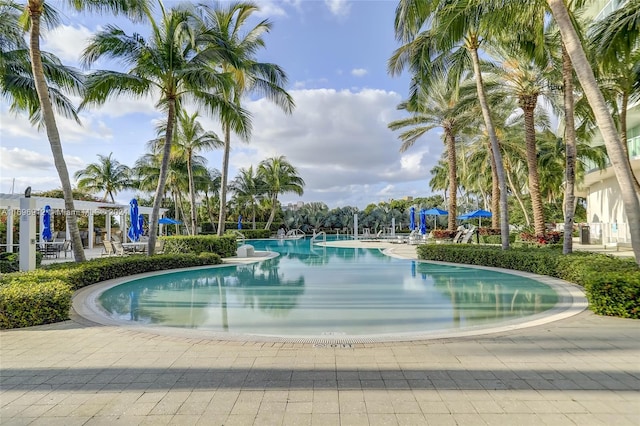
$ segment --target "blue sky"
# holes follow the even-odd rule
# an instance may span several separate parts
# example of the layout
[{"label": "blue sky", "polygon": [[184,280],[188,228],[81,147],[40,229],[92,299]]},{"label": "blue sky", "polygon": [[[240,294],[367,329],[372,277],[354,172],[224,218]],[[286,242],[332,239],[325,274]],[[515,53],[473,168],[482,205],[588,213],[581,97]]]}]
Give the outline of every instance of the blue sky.
[{"label": "blue sky", "polygon": [[[282,203],[322,201],[330,207],[349,205],[364,208],[367,204],[407,196],[429,196],[429,171],[443,151],[438,132],[431,132],[406,153],[400,154],[398,136],[386,128],[389,122],[404,115],[395,108],[407,93],[409,76],[389,77],[385,64],[397,45],[392,31],[396,1],[260,1],[261,18],[268,17],[273,23],[273,30],[265,37],[267,48],[258,55],[260,60],[279,64],[287,72],[289,79],[288,89],[298,106],[290,117],[264,99],[248,98],[244,105],[253,115],[253,133],[248,145],[233,137],[232,144],[230,178],[234,176],[239,168],[255,165],[267,157],[283,155],[297,168],[306,182],[305,195],[281,195]],[[107,155],[112,152],[115,159],[130,166],[144,153],[145,143],[154,137],[154,127],[161,114],[154,110],[155,99],[117,99],[99,108],[81,112],[82,127],[66,119],[59,119],[64,154],[71,174],[97,160],[97,154]],[[9,114],[7,101],[0,102],[0,149],[1,159],[0,192],[10,192],[15,178],[15,193],[30,185],[37,191],[60,187],[45,133],[32,127],[24,116]],[[48,33],[42,47],[56,54],[68,65],[78,66],[78,59],[88,37],[106,23],[118,24],[129,33],[135,30],[144,34],[145,29],[123,20],[65,12],[62,26]],[[221,169],[221,151],[203,153],[208,161],[208,167]],[[220,133],[219,122],[203,113],[200,121],[206,129]],[[118,193],[118,201],[126,203],[133,193]],[[176,3],[165,1],[167,8]]]}]

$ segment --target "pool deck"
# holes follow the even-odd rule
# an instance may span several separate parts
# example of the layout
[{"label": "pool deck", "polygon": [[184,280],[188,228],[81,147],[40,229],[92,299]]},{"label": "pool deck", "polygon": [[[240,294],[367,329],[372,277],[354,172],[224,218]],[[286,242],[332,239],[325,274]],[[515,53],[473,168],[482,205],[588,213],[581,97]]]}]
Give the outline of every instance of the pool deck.
[{"label": "pool deck", "polygon": [[[397,425],[639,425],[640,407],[640,321],[597,316],[586,310],[576,316],[534,327],[466,338],[367,344],[324,344],[220,341],[158,334],[118,327],[96,325],[74,314],[70,322],[0,332],[0,425],[139,425]],[[415,246],[384,244],[398,256],[415,258]],[[381,248],[378,243],[358,242],[356,246]]]}]

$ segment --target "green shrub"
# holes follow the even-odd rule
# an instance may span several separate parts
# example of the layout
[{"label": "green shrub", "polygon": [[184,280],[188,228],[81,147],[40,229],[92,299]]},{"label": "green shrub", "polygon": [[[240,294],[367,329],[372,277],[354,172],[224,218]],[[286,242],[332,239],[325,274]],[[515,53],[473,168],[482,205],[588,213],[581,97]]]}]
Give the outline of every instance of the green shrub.
[{"label": "green shrub", "polygon": [[[240,232],[248,239],[258,239],[269,238],[272,234],[271,230],[259,229],[254,230],[250,229],[243,229],[238,232]],[[234,234],[229,231],[226,232],[228,232],[235,237],[235,234]]]},{"label": "green shrub", "polygon": [[71,304],[72,292],[68,284],[60,280],[36,281],[23,277],[16,277],[0,285],[0,329],[24,327],[45,324],[62,321],[68,319]]},{"label": "green shrub", "polygon": [[196,236],[178,236],[160,237],[164,242],[164,253],[176,254],[193,253],[191,254],[210,253],[214,253],[222,257],[230,257],[236,255],[237,244],[235,236],[227,235],[220,237],[212,235],[200,235]]},{"label": "green shrub", "polygon": [[[501,244],[502,242],[501,235],[499,234],[495,235],[497,234],[483,235],[481,232],[479,239],[480,244]],[[516,234],[510,234],[509,237],[509,241],[510,243],[514,243],[516,239]],[[493,231],[490,228],[489,231]]]},{"label": "green shrub", "polygon": [[[19,271],[19,253],[10,253],[6,252],[4,253],[0,253],[0,273],[6,273],[15,272]],[[36,268],[40,267],[43,258],[42,253],[36,251]]]},{"label": "green shrub", "polygon": [[155,271],[218,264],[222,263],[220,256],[213,253],[201,253],[200,255],[186,254],[167,254],[150,256],[140,255],[121,257],[110,257],[97,259],[75,264],[66,263],[49,265],[40,271],[30,272],[24,275],[31,275],[36,279],[41,276],[54,276],[65,282],[74,290],[99,282],[131,275]]},{"label": "green shrub", "polygon": [[420,259],[497,267],[523,271],[560,278],[583,286],[591,309],[597,314],[618,316],[628,318],[640,318],[640,269],[633,259],[618,258],[597,253],[577,252],[564,256],[559,248],[546,246],[511,248],[505,251],[498,247],[465,245],[433,245],[418,245],[417,252]]}]

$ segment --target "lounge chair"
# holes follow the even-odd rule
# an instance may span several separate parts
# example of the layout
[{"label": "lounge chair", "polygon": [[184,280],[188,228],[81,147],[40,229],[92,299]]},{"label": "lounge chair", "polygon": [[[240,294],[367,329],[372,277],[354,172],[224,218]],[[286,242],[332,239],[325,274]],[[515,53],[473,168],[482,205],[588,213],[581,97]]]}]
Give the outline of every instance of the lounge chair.
[{"label": "lounge chair", "polygon": [[107,240],[103,240],[103,242],[104,252],[100,254],[103,256],[112,256],[116,254],[112,242]]},{"label": "lounge chair", "polygon": [[112,244],[115,254],[115,255],[120,256],[124,256],[128,255],[128,254],[127,250],[126,252],[121,242],[117,242],[113,241]]},{"label": "lounge chair", "polygon": [[460,243],[464,244],[467,243],[471,243],[471,240],[476,231],[476,227],[474,226],[472,227],[466,231],[460,241]]},{"label": "lounge chair", "polygon": [[163,240],[157,239],[155,245],[154,254],[163,254],[164,252],[164,247],[165,241]]},{"label": "lounge chair", "polygon": [[64,255],[66,259],[67,257],[67,253],[71,252],[72,251],[71,246],[71,240],[65,240],[62,245],[60,249],[60,252],[64,252]]}]

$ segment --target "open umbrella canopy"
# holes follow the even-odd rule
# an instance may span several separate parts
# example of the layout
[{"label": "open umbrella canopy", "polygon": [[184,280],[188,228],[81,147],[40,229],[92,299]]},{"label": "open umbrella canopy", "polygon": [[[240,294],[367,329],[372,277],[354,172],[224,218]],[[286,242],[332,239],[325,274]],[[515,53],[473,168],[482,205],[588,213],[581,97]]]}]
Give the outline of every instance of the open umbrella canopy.
[{"label": "open umbrella canopy", "polygon": [[492,217],[492,213],[488,211],[484,210],[477,210],[465,214],[464,216],[469,219],[474,218],[488,218]]},{"label": "open umbrella canopy", "polygon": [[432,208],[425,211],[426,216],[427,215],[434,215],[438,216],[443,215],[448,215],[448,211],[445,211],[438,208]]},{"label": "open umbrella canopy", "polygon": [[164,218],[159,219],[158,223],[160,224],[167,225],[177,225],[182,224],[182,222],[171,218],[162,217]]},{"label": "open umbrella canopy", "polygon": [[41,237],[42,241],[49,241],[52,239],[51,224],[51,208],[48,204],[44,208],[43,216]]},{"label": "open umbrella canopy", "polygon": [[135,198],[130,201],[130,227],[128,231],[128,235],[131,241],[137,242],[139,239],[141,234],[141,230],[139,226],[139,221],[138,204]]},{"label": "open umbrella canopy", "polygon": [[409,229],[412,231],[416,229],[415,214],[415,207],[412,206],[410,209],[410,220]]}]

